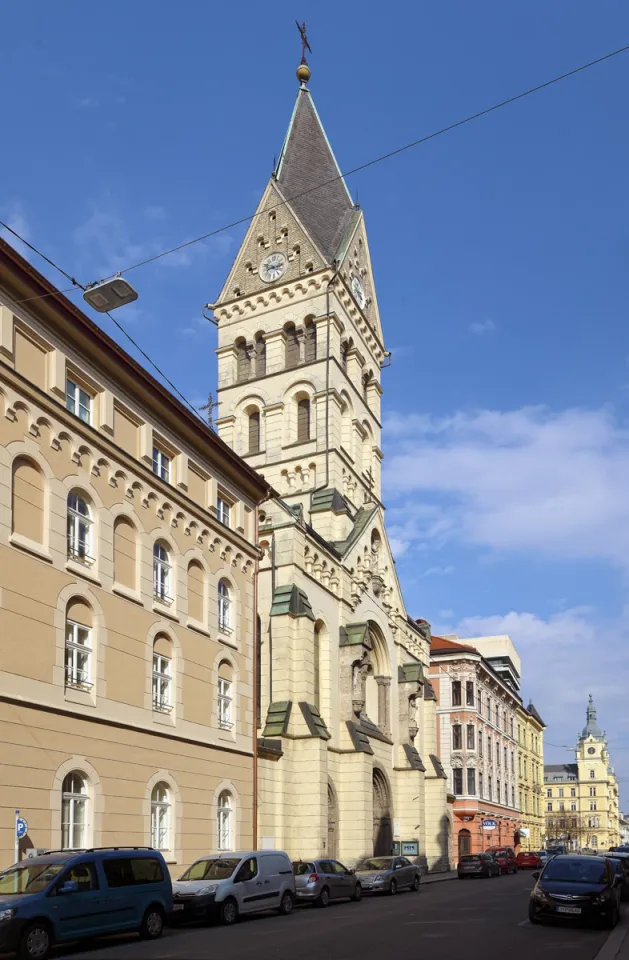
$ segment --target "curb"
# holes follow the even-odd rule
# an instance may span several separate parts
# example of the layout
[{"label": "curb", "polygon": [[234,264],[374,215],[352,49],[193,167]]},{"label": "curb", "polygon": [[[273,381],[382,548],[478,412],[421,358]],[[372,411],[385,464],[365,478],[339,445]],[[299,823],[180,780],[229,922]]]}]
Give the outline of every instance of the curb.
[{"label": "curb", "polygon": [[[595,960],[616,960],[624,946],[629,934],[629,911],[624,911],[620,922],[609,935],[603,946],[594,959]],[[626,955],[626,951],[622,951]]]}]

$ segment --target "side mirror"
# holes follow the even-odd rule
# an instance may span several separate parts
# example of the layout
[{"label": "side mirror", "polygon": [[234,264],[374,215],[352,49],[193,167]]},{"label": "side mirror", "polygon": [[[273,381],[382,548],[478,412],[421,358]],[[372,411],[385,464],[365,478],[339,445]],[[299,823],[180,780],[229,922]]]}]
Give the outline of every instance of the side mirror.
[{"label": "side mirror", "polygon": [[77,881],[67,881],[60,887],[59,892],[61,894],[70,894],[78,892],[79,887]]},{"label": "side mirror", "polygon": [[534,871],[532,874],[532,878],[536,880],[538,880],[540,877],[540,871]]}]

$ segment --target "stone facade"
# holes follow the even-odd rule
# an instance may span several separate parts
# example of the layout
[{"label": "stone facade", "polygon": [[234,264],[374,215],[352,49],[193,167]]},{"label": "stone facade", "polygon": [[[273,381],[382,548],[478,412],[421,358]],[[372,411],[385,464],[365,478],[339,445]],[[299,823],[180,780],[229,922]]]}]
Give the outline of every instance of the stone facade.
[{"label": "stone facade", "polygon": [[[0,240],[0,741],[3,745],[0,796],[0,867],[14,861],[14,812],[17,807],[30,826],[20,850],[118,844],[157,845],[176,869],[216,847],[248,847],[253,843],[254,645],[254,596],[256,507],[269,490],[266,484],[16,252]],[[217,520],[217,497],[225,506]]]},{"label": "stone facade", "polygon": [[521,820],[521,828],[520,833],[521,849],[534,851],[542,849],[545,832],[544,819],[544,789],[543,785],[544,771],[544,734],[545,724],[531,702],[528,707],[520,706],[517,710],[518,746],[518,774]]},{"label": "stone facade", "polygon": [[[508,671],[491,653],[495,653],[493,641],[500,640],[501,650],[509,638],[481,638],[462,641],[434,636],[431,651],[430,679],[437,698],[438,751],[454,800],[454,848],[459,856],[497,845],[518,846],[520,821],[516,758],[516,713],[521,703],[517,688],[519,677],[519,660],[513,650]],[[496,821],[496,827],[490,831],[483,828],[483,820]],[[486,659],[476,645],[490,649]]]},{"label": "stone facade", "polygon": [[[352,862],[365,855],[391,852],[396,841],[416,842],[418,860],[431,869],[447,869],[450,861],[451,817],[446,779],[437,756],[436,705],[428,680],[430,625],[413,621],[406,612],[386,534],[381,497],[381,369],[386,361],[363,215],[348,196],[307,88],[302,85],[281,157],[217,302],[220,419],[216,422],[222,438],[262,474],[279,495],[260,511],[259,650],[260,672],[258,766],[259,830],[261,845],[285,848],[292,856],[311,857],[327,854]],[[335,176],[335,189],[313,190],[291,203],[298,185],[328,183]]]},{"label": "stone facade", "polygon": [[544,767],[545,813],[545,827],[547,843],[564,843],[571,849],[585,848],[605,851],[620,842],[619,786],[611,762],[605,734],[598,726],[595,707],[591,695],[586,713],[586,724],[579,738],[575,753],[575,764],[548,764]]}]

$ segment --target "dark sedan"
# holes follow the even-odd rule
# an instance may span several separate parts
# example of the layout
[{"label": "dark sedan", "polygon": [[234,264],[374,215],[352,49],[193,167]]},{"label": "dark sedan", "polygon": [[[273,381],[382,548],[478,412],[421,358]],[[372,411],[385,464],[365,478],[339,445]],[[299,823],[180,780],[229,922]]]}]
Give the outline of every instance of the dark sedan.
[{"label": "dark sedan", "polygon": [[500,875],[500,868],[495,858],[491,854],[485,853],[462,855],[457,866],[458,879],[463,879],[477,877],[489,878]]},{"label": "dark sedan", "polygon": [[629,856],[621,854],[617,856],[615,852],[607,855],[598,855],[603,856],[611,862],[619,879],[620,895],[621,900],[625,901],[629,900]]},{"label": "dark sedan", "polygon": [[595,922],[612,929],[618,923],[620,908],[620,884],[615,868],[609,860],[597,857],[559,855],[550,860],[541,873],[535,871],[532,876],[537,882],[531,894],[529,906],[529,921],[535,924],[547,920],[566,920],[590,923]]}]

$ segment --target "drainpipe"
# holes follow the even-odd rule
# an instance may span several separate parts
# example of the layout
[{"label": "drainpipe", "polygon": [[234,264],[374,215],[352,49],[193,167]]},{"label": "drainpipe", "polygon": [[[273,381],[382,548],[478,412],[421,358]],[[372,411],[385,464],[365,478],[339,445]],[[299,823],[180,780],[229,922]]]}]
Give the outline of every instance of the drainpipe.
[{"label": "drainpipe", "polygon": [[[273,652],[272,629],[272,617],[269,615],[269,706],[273,701]],[[271,601],[273,604],[276,584],[276,546],[275,533],[273,532],[271,540]]]}]

